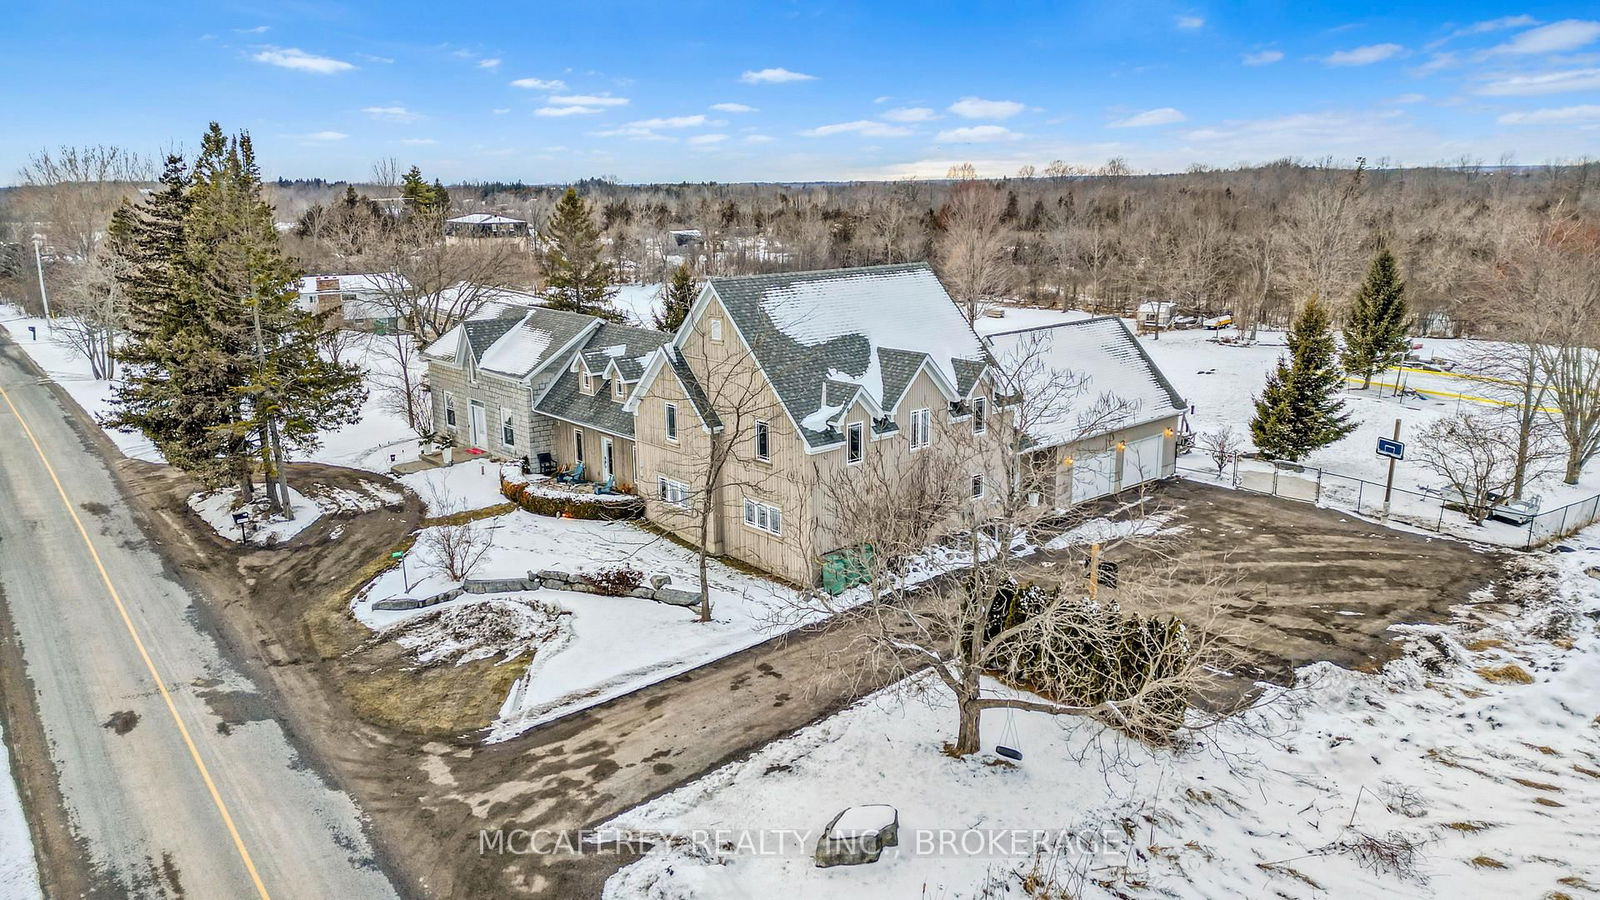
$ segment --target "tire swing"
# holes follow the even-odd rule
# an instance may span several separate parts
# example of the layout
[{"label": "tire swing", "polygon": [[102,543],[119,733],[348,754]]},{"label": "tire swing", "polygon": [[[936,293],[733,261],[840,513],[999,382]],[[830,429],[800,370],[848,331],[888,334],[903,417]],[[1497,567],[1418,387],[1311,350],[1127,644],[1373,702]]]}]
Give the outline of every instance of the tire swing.
[{"label": "tire swing", "polygon": [[1017,739],[1018,735],[1015,725],[1014,716],[1014,710],[1008,708],[1006,712],[1007,720],[1001,734],[999,743],[995,746],[994,751],[997,755],[1006,759],[1016,761],[1021,761],[1023,757],[1021,750],[1015,747],[1020,743]]}]

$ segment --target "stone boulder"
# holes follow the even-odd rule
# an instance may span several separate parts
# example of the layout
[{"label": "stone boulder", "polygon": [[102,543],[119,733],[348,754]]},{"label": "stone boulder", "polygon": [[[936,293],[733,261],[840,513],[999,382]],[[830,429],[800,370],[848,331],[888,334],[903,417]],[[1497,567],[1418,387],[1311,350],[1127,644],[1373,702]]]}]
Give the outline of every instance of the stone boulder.
[{"label": "stone boulder", "polygon": [[671,583],[671,576],[664,574],[653,575],[649,580],[652,589],[660,589],[667,586]]},{"label": "stone boulder", "polygon": [[698,605],[700,601],[699,591],[692,592],[669,587],[656,588],[652,593],[652,599],[658,602],[685,607],[690,607]]},{"label": "stone boulder", "polygon": [[838,814],[829,822],[818,841],[815,851],[815,866],[820,867],[874,863],[880,858],[884,848],[898,846],[898,812],[893,806],[875,804],[849,807]]}]

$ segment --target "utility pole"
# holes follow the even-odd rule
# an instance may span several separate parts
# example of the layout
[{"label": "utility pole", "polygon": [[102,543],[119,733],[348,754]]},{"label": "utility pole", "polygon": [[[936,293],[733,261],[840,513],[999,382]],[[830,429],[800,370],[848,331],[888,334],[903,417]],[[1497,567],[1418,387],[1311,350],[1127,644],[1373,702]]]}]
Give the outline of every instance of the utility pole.
[{"label": "utility pole", "polygon": [[[1384,497],[1383,517],[1386,521],[1389,516],[1392,492],[1394,481],[1397,458],[1391,455],[1389,459],[1387,479]],[[1393,433],[1393,440],[1399,442],[1402,420],[1396,417]]]},{"label": "utility pole", "polygon": [[34,234],[32,239],[35,248],[36,260],[36,268],[46,322],[48,331],[49,321],[52,317],[46,288],[42,262],[42,248],[44,240],[44,236],[40,234]]}]

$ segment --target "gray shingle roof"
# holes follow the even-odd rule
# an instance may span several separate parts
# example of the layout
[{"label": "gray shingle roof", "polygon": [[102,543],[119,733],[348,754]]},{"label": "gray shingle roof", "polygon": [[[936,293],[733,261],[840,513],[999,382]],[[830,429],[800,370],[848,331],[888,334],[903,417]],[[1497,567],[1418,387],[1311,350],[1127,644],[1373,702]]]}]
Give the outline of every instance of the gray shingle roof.
[{"label": "gray shingle roof", "polygon": [[[587,395],[580,390],[580,376],[569,367],[562,372],[535,406],[535,412],[594,428],[629,439],[634,437],[634,415],[623,409],[623,401],[614,400],[609,386],[597,387],[595,394]],[[608,363],[615,361],[620,368],[628,366],[642,372],[642,360],[671,340],[671,334],[659,331],[605,322],[585,342],[581,350],[586,365],[594,372],[603,371]]]},{"label": "gray shingle roof", "polygon": [[733,278],[713,278],[708,282],[732,318],[810,446],[827,446],[842,439],[828,422],[831,400],[841,396],[825,385],[829,380],[861,386],[883,409],[892,411],[924,356],[962,394],[974,384],[987,356],[985,348],[926,263],[918,263]]},{"label": "gray shingle roof", "polygon": [[668,347],[668,362],[677,376],[696,412],[707,426],[713,429],[721,428],[721,420],[709,403],[708,397],[698,379],[674,347]]},{"label": "gray shingle roof", "polygon": [[[546,363],[596,321],[596,317],[542,308],[531,308],[519,318],[501,318],[465,323],[469,340],[474,340],[474,351],[483,370],[518,378],[524,377]],[[479,351],[473,333],[486,323],[506,323],[510,325],[500,332],[489,347]]]},{"label": "gray shingle roof", "polygon": [[462,330],[475,358],[481,359],[491,346],[507,332],[517,325],[517,320],[501,318],[473,320],[463,323]]}]

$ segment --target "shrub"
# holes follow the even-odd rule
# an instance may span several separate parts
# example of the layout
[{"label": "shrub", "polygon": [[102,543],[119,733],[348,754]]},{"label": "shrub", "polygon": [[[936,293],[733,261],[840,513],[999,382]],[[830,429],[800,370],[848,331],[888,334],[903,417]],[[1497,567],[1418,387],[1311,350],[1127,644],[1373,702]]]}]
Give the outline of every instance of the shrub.
[{"label": "shrub", "polygon": [[501,493],[514,503],[529,512],[552,517],[565,517],[595,520],[620,520],[638,518],[644,514],[644,502],[637,497],[621,500],[612,499],[607,501],[597,500],[587,495],[556,496],[531,490],[528,484],[509,481],[501,477]]},{"label": "shrub", "polygon": [[627,596],[630,592],[644,583],[645,575],[642,571],[628,566],[617,566],[588,573],[580,573],[579,577],[602,594],[612,596]]}]

